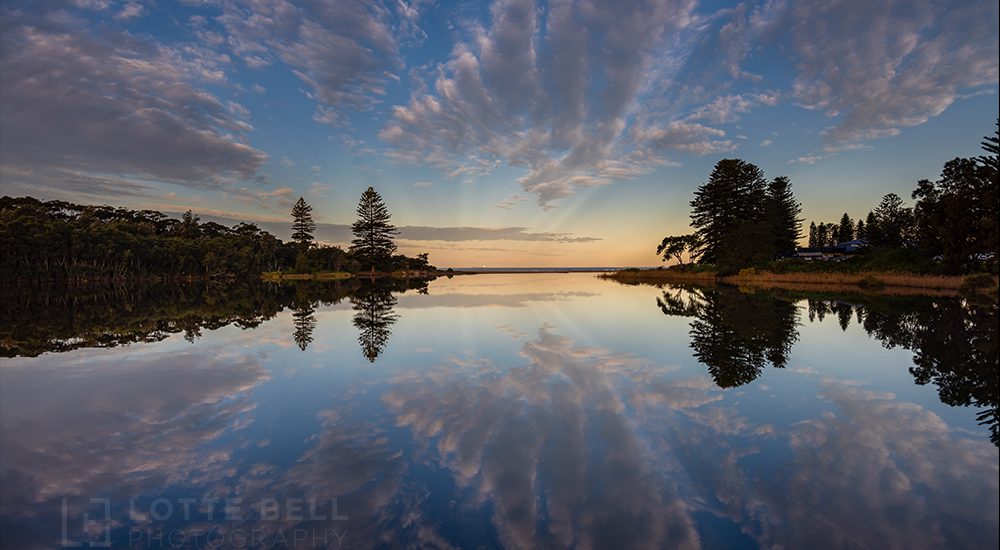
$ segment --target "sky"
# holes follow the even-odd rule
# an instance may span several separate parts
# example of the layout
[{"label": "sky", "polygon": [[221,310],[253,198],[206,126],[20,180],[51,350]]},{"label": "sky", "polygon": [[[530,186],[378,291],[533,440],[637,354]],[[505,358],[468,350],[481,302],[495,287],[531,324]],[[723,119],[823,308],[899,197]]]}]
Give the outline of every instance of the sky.
[{"label": "sky", "polygon": [[429,252],[432,264],[443,266],[656,266],[655,247],[664,235],[689,232],[689,200],[719,159],[738,157],[760,166],[768,177],[789,176],[806,220],[836,222],[844,212],[863,217],[886,192],[908,199],[919,178],[935,179],[950,158],[978,155],[981,137],[993,133],[998,111],[998,2],[984,1],[893,0],[635,1],[496,0],[491,2],[402,0],[375,1],[185,0],[177,2],[79,0],[3,2],[0,47],[0,185],[3,194],[179,212],[191,209],[205,219],[257,222],[287,239],[290,204],[301,195],[313,206],[321,242],[345,244],[358,198],[369,185],[380,191],[401,233],[398,243],[403,253]]}]

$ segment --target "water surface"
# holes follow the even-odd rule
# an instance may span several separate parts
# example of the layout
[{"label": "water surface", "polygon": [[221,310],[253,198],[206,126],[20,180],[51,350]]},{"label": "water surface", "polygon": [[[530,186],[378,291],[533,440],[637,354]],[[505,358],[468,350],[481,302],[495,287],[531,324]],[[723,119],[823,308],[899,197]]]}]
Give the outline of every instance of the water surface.
[{"label": "water surface", "polygon": [[239,287],[198,286],[19,293],[4,304],[0,326],[0,524],[3,548],[27,548],[110,541],[115,547],[549,547],[608,548],[905,547],[994,548],[998,547],[997,304],[948,298],[912,298],[618,285],[587,274],[465,275],[424,284],[315,284]]}]

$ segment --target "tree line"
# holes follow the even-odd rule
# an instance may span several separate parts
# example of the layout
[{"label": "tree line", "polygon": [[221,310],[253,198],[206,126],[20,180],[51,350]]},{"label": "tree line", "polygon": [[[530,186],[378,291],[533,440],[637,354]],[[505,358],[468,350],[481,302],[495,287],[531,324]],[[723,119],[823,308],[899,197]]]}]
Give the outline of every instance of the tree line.
[{"label": "tree line", "polygon": [[203,222],[190,210],[177,219],[158,211],[75,204],[63,201],[41,201],[31,197],[0,197],[0,281],[82,281],[139,278],[219,278],[255,276],[267,271],[283,271],[305,273],[321,271],[359,271],[433,270],[425,253],[413,258],[397,254],[392,237],[398,233],[381,198],[374,189],[370,188],[362,195],[358,208],[359,219],[352,227],[356,238],[348,250],[316,243],[313,235],[316,225],[312,218],[312,208],[301,197],[292,209],[292,240],[287,242],[251,223],[241,223],[229,227],[213,222]]},{"label": "tree line", "polygon": [[[864,218],[853,219],[845,212],[839,222],[810,222],[808,230],[808,247],[823,249],[860,238],[874,252],[899,252],[936,261],[943,272],[964,273],[978,270],[997,271],[998,227],[998,167],[1000,163],[1000,123],[999,119],[994,135],[983,138],[981,146],[986,154],[969,158],[956,158],[946,163],[938,181],[920,180],[912,194],[915,204],[908,207],[902,198],[893,193],[886,194]],[[665,262],[671,259],[682,265],[686,256],[699,265],[713,266],[722,274],[730,274],[747,267],[763,267],[780,257],[793,255],[802,236],[801,204],[794,198],[788,178],[780,176],[768,181],[759,167],[739,159],[723,159],[716,164],[707,182],[699,186],[691,203],[691,234],[665,237],[656,250]]]}]

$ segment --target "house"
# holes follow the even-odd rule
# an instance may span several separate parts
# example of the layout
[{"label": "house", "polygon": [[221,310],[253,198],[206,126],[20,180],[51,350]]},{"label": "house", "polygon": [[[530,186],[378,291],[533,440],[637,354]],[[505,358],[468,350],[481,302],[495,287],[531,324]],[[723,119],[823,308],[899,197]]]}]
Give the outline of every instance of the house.
[{"label": "house", "polygon": [[855,239],[848,241],[842,242],[837,244],[836,247],[842,247],[846,253],[858,253],[862,251],[868,247],[868,242],[864,239]]},{"label": "house", "polygon": [[864,239],[857,239],[840,243],[834,246],[824,247],[814,247],[798,248],[794,254],[790,254],[784,257],[802,259],[809,261],[818,260],[844,260],[849,256],[861,253],[867,248],[868,244]]}]

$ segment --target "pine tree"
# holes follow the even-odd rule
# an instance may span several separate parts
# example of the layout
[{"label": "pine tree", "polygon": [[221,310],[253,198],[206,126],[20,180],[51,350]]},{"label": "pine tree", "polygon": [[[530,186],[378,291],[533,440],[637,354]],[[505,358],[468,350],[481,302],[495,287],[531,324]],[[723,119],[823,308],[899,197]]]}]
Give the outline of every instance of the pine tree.
[{"label": "pine tree", "polygon": [[865,226],[866,238],[871,245],[875,245],[881,237],[881,234],[877,219],[873,211],[869,211],[865,220]]},{"label": "pine tree", "polygon": [[857,239],[867,240],[867,229],[863,220],[860,219],[857,221],[856,232],[855,234]]},{"label": "pine tree", "polygon": [[979,156],[976,160],[982,165],[992,169],[992,175],[995,183],[999,171],[1000,173],[1000,119],[998,119],[996,124],[997,128],[993,136],[985,136],[981,144],[981,148],[990,155]]},{"label": "pine tree", "polygon": [[399,233],[395,226],[389,223],[391,217],[379,194],[370,186],[361,196],[357,209],[358,219],[352,225],[352,231],[355,237],[350,247],[350,251],[357,254],[371,265],[374,271],[376,264],[384,262],[390,258],[396,250],[396,246],[392,238]]},{"label": "pine tree", "polygon": [[303,250],[308,248],[314,239],[313,235],[316,225],[312,217],[312,207],[306,203],[301,196],[293,206],[291,212],[293,218],[292,229],[292,238],[299,246]]},{"label": "pine tree", "polygon": [[828,224],[824,223],[820,223],[817,227],[816,238],[817,242],[817,246],[822,247],[827,246],[828,240]]},{"label": "pine tree", "polygon": [[[707,182],[699,186],[691,203],[692,210],[691,218],[698,244],[692,251],[700,263],[718,263],[726,255],[735,252],[740,256],[745,256],[737,248],[749,241],[747,235],[757,233],[756,226],[764,223],[766,190],[767,184],[759,167],[739,159],[723,159],[716,164]],[[739,261],[746,259],[741,257],[732,260]]]},{"label": "pine tree", "polygon": [[803,220],[798,217],[801,212],[801,206],[792,194],[790,180],[784,176],[780,176],[773,179],[768,186],[768,194],[769,210],[768,215],[770,219],[775,252],[791,252],[795,250],[801,234],[801,224]]},{"label": "pine tree", "polygon": [[817,226],[815,222],[811,222],[809,227],[808,244],[808,248],[814,248],[818,246],[818,230]]},{"label": "pine tree", "polygon": [[845,212],[842,217],[837,231],[837,242],[846,242],[854,239],[854,225],[849,215]]},{"label": "pine tree", "polygon": [[873,245],[891,248],[901,247],[906,244],[912,230],[912,209],[905,207],[901,198],[893,192],[884,196],[874,212],[874,216],[877,221],[879,230],[879,240]]}]

